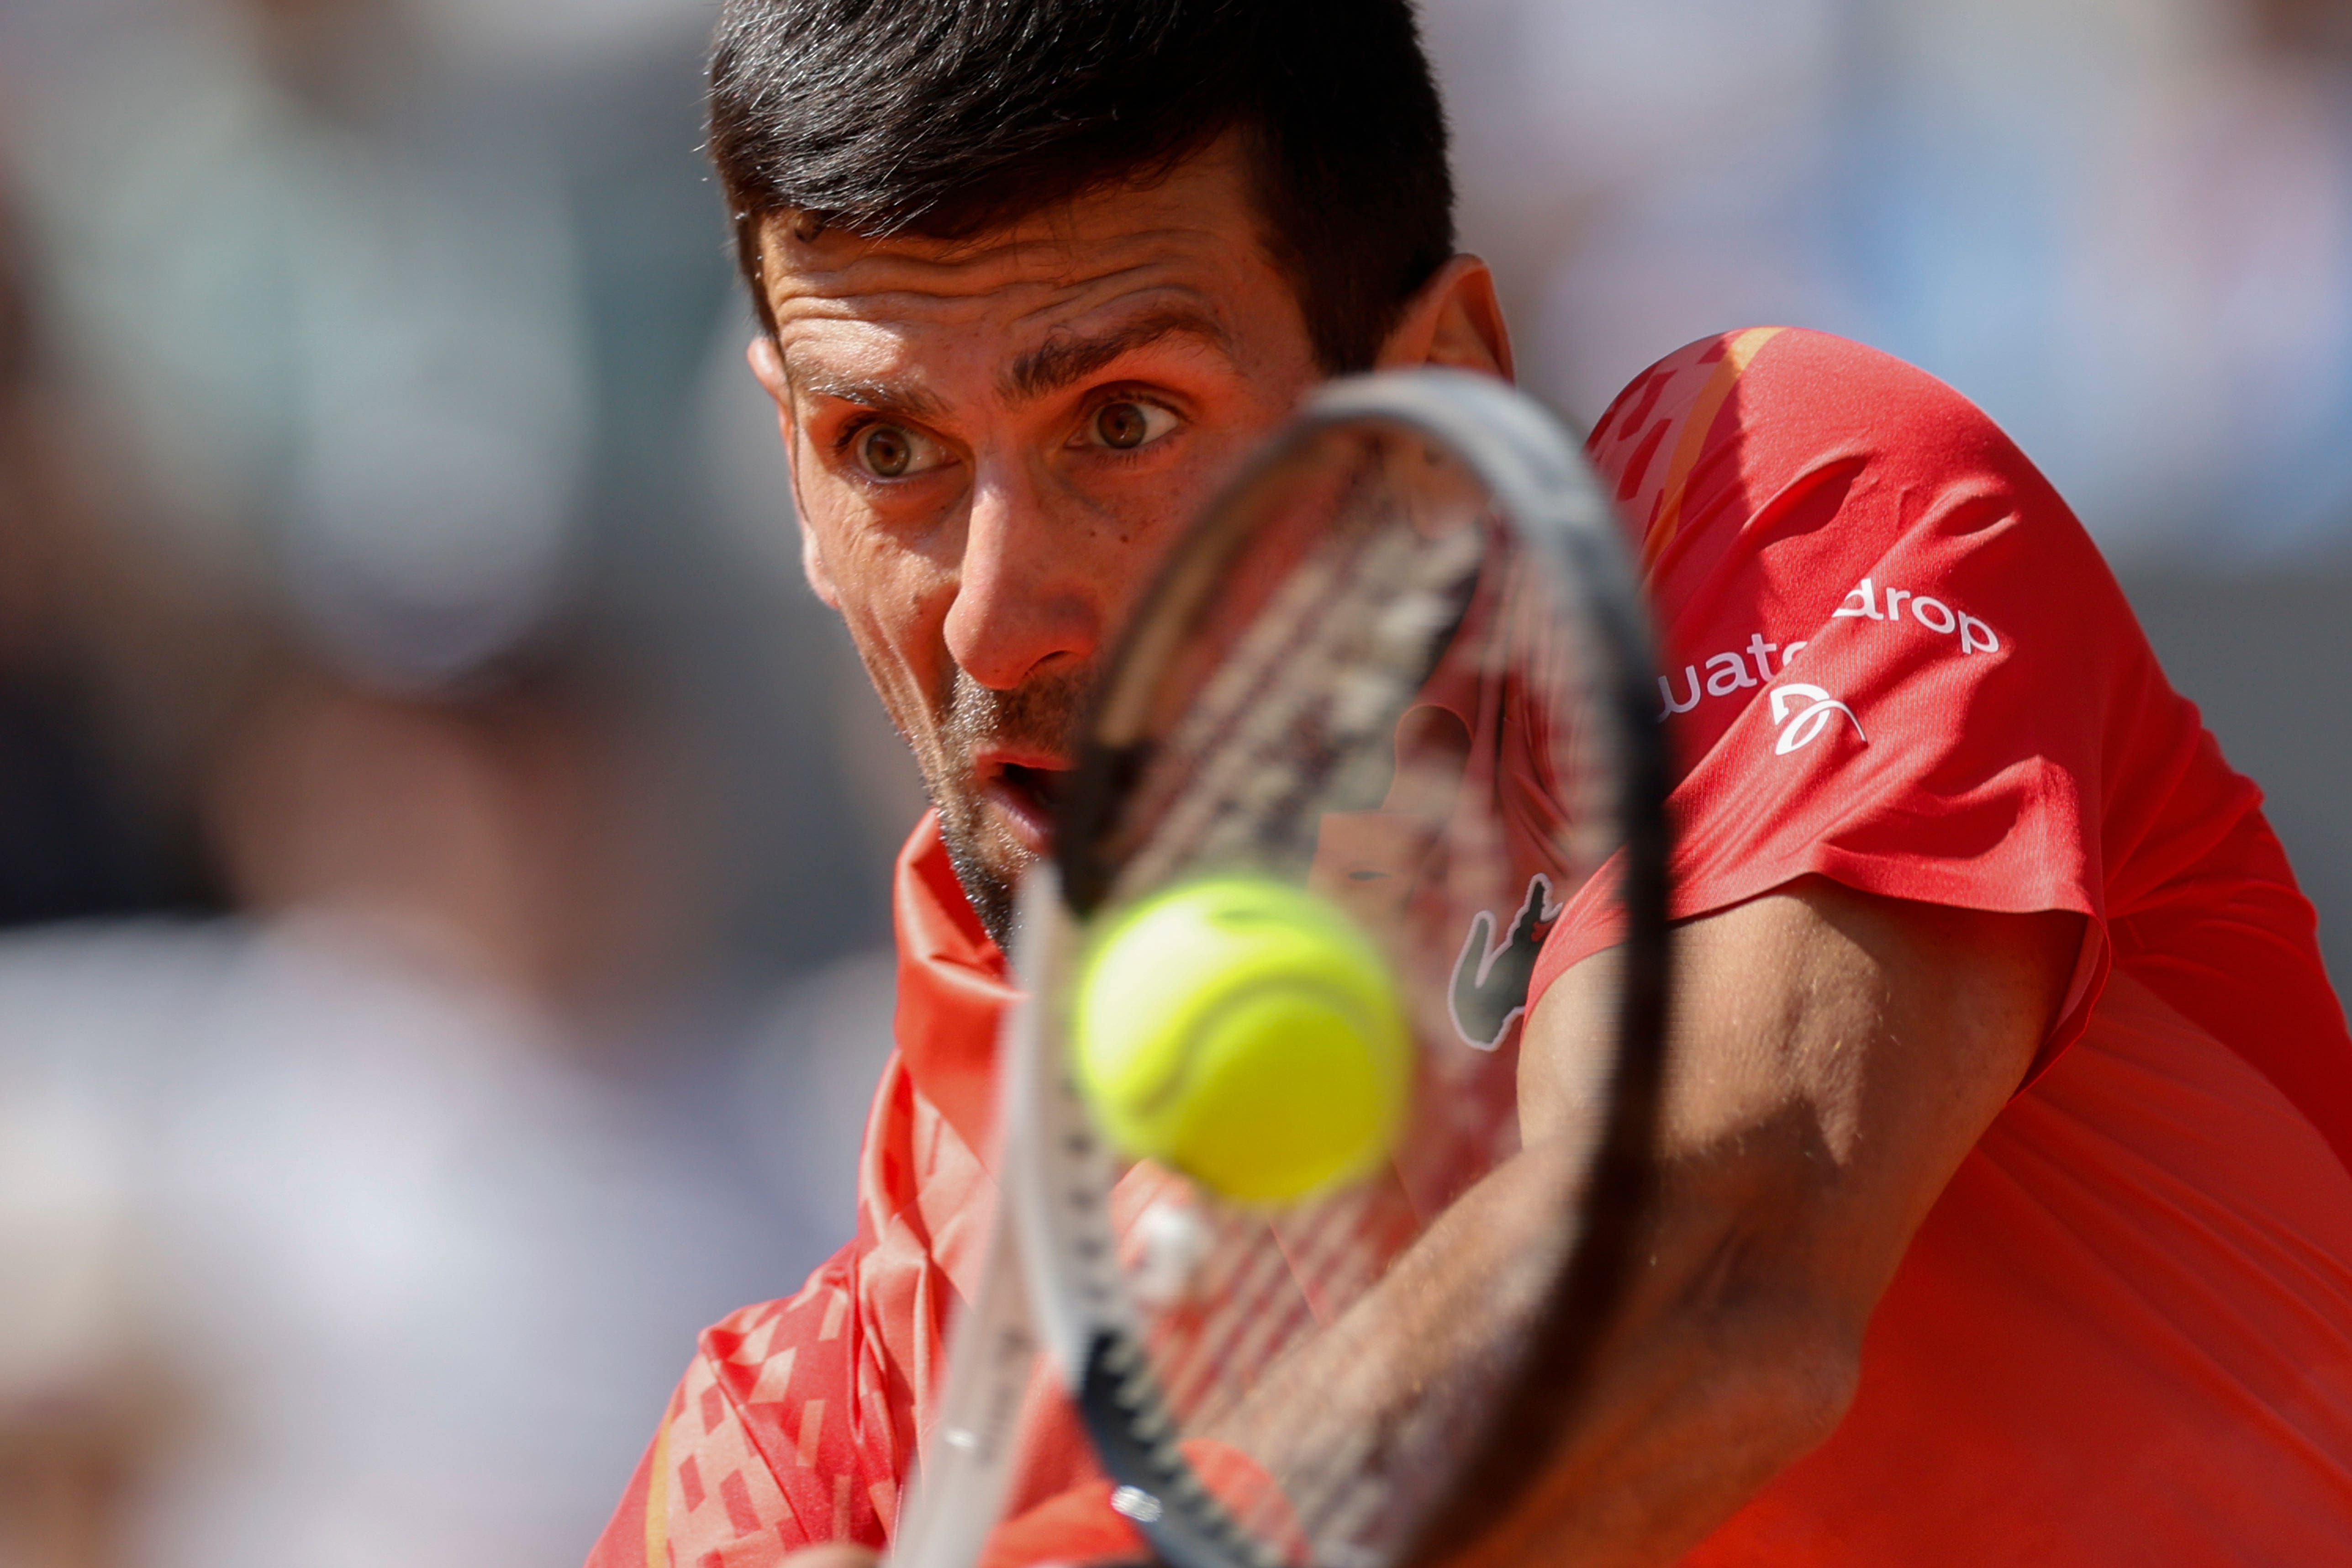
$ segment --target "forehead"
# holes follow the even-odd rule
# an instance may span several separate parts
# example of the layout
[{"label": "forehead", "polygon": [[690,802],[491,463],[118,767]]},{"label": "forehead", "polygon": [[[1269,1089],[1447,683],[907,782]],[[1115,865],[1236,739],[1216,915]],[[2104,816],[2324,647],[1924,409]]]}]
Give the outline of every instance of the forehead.
[{"label": "forehead", "polygon": [[952,374],[960,368],[993,368],[1060,338],[1114,331],[1139,320],[1197,319],[1206,331],[1177,334],[1196,349],[1220,340],[1230,355],[1244,355],[1251,339],[1297,319],[1295,300],[1264,244],[1244,164],[1237,151],[1223,143],[1187,162],[1155,184],[1099,192],[969,239],[951,242],[910,235],[877,239],[830,231],[802,240],[784,216],[771,220],[762,240],[763,279],[786,371],[798,385],[815,374],[864,374],[887,367]]}]

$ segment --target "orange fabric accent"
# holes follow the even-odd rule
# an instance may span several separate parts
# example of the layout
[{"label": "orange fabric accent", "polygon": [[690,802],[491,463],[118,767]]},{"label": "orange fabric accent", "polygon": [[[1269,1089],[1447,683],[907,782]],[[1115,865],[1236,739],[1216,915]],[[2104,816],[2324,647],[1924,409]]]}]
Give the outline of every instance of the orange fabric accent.
[{"label": "orange fabric accent", "polygon": [[[706,1331],[646,1455],[590,1562],[596,1568],[759,1568],[804,1546],[839,1540],[882,1548],[894,1531],[901,1486],[933,1421],[945,1374],[944,1337],[952,1310],[977,1292],[983,1223],[994,1209],[992,1184],[964,1131],[986,1132],[998,1020],[1014,996],[999,953],[970,914],[931,818],[925,817],[900,858],[895,903],[900,942],[898,1047],[877,1089],[861,1160],[859,1235],[790,1299],[744,1309]],[[1008,1508],[1016,1518],[1100,1479],[1068,1400],[1041,1365],[1023,1419],[1024,1447]],[[1246,1460],[1209,1443],[1196,1459],[1212,1485],[1234,1499],[1255,1498]],[[1114,1194],[1114,1221],[1124,1230],[1169,1178],[1147,1164],[1131,1171]],[[959,1127],[918,1068],[940,1075],[943,1099],[964,1105]],[[1282,1310],[1312,1311],[1303,1300]]]},{"label": "orange fabric accent", "polygon": [[1717,416],[1737,384],[1761,349],[1784,329],[1766,327],[1748,330],[1717,341],[1722,350],[1681,426],[1663,485],[1657,514],[1642,542],[1641,556],[1645,568],[1653,568],[1681,530],[1685,494]]}]

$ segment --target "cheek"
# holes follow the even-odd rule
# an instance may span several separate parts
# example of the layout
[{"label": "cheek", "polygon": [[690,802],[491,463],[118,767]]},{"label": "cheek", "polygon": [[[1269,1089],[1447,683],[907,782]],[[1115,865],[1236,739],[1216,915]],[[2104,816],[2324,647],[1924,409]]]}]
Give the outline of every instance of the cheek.
[{"label": "cheek", "polygon": [[1190,434],[1181,460],[1150,470],[1112,478],[1097,491],[1097,588],[1107,627],[1119,628],[1157,579],[1160,565],[1244,465],[1280,426],[1296,400],[1283,387],[1250,386],[1234,388]]},{"label": "cheek", "polygon": [[899,547],[877,531],[830,524],[819,514],[810,531],[824,560],[835,603],[871,679],[895,721],[913,733],[928,729],[949,687],[943,619],[953,598],[953,581],[923,554]]}]

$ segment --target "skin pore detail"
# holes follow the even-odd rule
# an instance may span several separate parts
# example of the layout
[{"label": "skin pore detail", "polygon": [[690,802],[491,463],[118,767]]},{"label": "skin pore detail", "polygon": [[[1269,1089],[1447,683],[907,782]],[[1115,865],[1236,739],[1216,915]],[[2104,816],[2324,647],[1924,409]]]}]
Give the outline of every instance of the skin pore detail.
[{"label": "skin pore detail", "polygon": [[[810,584],[842,616],[881,700],[919,761],[952,861],[982,922],[1003,942],[1019,871],[1047,847],[1053,777],[1070,764],[1075,729],[1096,668],[1163,555],[1232,470],[1329,371],[1317,361],[1296,289],[1267,247],[1244,142],[1229,135],[1150,184],[1106,189],[972,238],[870,237],[772,218],[762,243],[762,279],[776,331],[751,343],[750,363],[780,410]],[[1465,257],[1449,264],[1408,304],[1382,362],[1441,361],[1507,374],[1508,355],[1485,266]]]}]

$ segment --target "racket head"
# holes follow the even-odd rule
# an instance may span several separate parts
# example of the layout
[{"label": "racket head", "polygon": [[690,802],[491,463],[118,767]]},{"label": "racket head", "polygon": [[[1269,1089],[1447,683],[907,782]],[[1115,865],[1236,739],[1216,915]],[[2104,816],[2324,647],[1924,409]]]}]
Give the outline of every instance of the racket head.
[{"label": "racket head", "polygon": [[[1024,953],[1038,1014],[1029,1123],[1008,1140],[1015,1204],[1026,1197],[1030,1289],[1119,1503],[1175,1568],[1254,1568],[1286,1561],[1379,1568],[1495,1518],[1528,1480],[1581,1378],[1623,1278],[1655,1120],[1665,981],[1664,766],[1645,620],[1617,525],[1571,437],[1529,400],[1490,379],[1427,370],[1365,378],[1328,387],[1213,505],[1171,557],[1106,668],[1058,813],[1055,874],[1028,890]],[[1385,956],[1414,1040],[1412,1105],[1389,1162],[1362,1180],[1279,1210],[1227,1202],[1175,1172],[1120,1169],[1072,1086],[1065,1044],[1068,994],[1090,933],[1166,889],[1239,874],[1310,888],[1349,916]],[[1317,1447],[1302,1467],[1264,1398],[1277,1366],[1345,1313],[1448,1207],[1517,1149],[1516,1049],[1528,976],[1545,929],[1603,868],[1625,945],[1614,1041],[1591,1069],[1582,1148],[1547,1204],[1532,1294],[1497,1342],[1427,1388],[1399,1425]],[[1264,1461],[1278,1485],[1241,1499],[1202,1486],[1182,1440],[1239,1427],[1273,1437]]]}]

